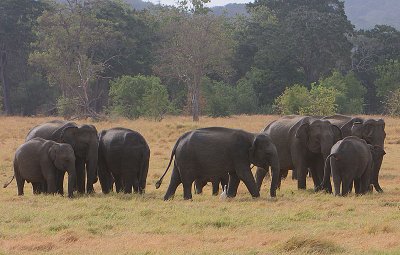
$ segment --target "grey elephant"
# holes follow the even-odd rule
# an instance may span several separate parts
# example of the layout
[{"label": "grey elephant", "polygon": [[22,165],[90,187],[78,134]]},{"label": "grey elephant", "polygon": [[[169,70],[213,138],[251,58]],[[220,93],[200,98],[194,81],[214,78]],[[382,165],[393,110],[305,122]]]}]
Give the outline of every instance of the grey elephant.
[{"label": "grey elephant", "polygon": [[[74,151],[76,159],[75,163],[77,176],[77,189],[79,193],[85,193],[85,180],[87,181],[86,188],[87,193],[91,193],[94,192],[93,185],[97,179],[98,146],[98,137],[96,128],[92,125],[85,125],[79,126],[73,122],[55,120],[37,126],[31,129],[26,138],[26,142],[33,138],[38,137],[62,143],[66,143],[71,145]],[[58,176],[57,185],[57,189],[60,194],[63,194],[63,182],[64,176],[61,172]]]},{"label": "grey elephant", "polygon": [[[334,185],[334,195],[347,195],[351,188],[354,180],[355,192],[357,194],[364,194],[370,191],[370,180],[372,173],[374,162],[385,154],[384,150],[379,146],[375,146],[367,144],[366,141],[355,136],[349,136],[339,141],[332,147],[331,152],[326,161],[325,170],[325,174],[328,174],[332,172],[332,176]],[[342,189],[340,193],[340,185],[342,185]]]},{"label": "grey elephant", "polygon": [[222,189],[224,189],[226,185],[226,187],[227,187],[229,180],[229,174],[226,174],[226,175],[216,178],[200,178],[195,180],[195,193],[198,194],[202,194],[202,193],[204,186],[206,186],[208,182],[211,182],[212,184],[212,195],[216,196],[219,192],[219,185],[221,184]]},{"label": "grey elephant", "polygon": [[192,195],[191,191],[193,181],[200,178],[219,178],[224,176],[229,173],[229,181],[227,191],[227,197],[235,197],[240,180],[244,182],[252,197],[259,197],[259,192],[250,168],[251,164],[262,167],[272,166],[272,177],[270,193],[271,197],[275,197],[279,174],[279,162],[276,148],[267,134],[256,134],[247,132],[242,130],[219,127],[210,127],[195,130],[184,134],[177,141],[172,151],[171,157],[167,168],[162,176],[156,184],[156,188],[160,187],[162,180],[167,172],[175,155],[174,165],[169,186],[163,200],[169,200],[174,194],[179,184],[182,183],[184,191],[184,199],[191,199]]},{"label": "grey elephant", "polygon": [[[54,194],[57,191],[56,182],[57,177],[60,172],[64,173],[68,171],[68,196],[73,197],[74,188],[76,181],[75,158],[74,152],[70,144],[58,143],[40,138],[35,138],[26,142],[17,149],[14,158],[14,176],[16,180],[18,189],[18,195],[23,195],[23,190],[25,181],[33,183],[46,183],[47,189],[45,192]],[[13,179],[8,184],[4,185],[4,189],[10,184]]]},{"label": "grey elephant", "polygon": [[[323,118],[340,127],[344,138],[345,137],[353,135],[365,140],[369,144],[375,146],[379,146],[384,150],[384,141],[386,137],[385,128],[385,123],[383,119],[364,119],[359,117],[355,117],[343,115],[339,115],[328,116]],[[379,176],[380,169],[383,161],[383,156],[375,161],[371,177],[371,183],[375,188],[376,192],[383,192],[378,180]],[[316,189],[322,189],[330,186],[329,182],[328,184],[329,179],[325,179],[323,184]],[[329,188],[326,190],[329,191]]]},{"label": "grey elephant", "polygon": [[116,189],[117,193],[123,190],[126,193],[132,193],[132,188],[134,192],[145,193],[146,181],[149,167],[150,151],[149,147],[143,136],[137,132],[129,129],[121,128],[111,128],[113,129],[104,130],[99,133],[99,153],[98,174],[103,193],[109,193],[112,189],[112,183],[115,182]]},{"label": "grey elephant", "polygon": [[[335,142],[341,139],[341,132],[339,128],[328,121],[314,117],[306,116],[290,115],[279,118],[268,125],[263,132],[269,136],[276,147],[279,156],[280,176],[287,176],[287,171],[292,170],[297,173],[298,183],[298,189],[306,189],[306,176],[309,168],[310,169],[315,187],[320,184],[323,178],[324,170],[324,163],[327,157],[330,153],[331,148]],[[263,168],[258,167],[255,175],[258,188],[260,189],[263,180],[268,170]]]}]

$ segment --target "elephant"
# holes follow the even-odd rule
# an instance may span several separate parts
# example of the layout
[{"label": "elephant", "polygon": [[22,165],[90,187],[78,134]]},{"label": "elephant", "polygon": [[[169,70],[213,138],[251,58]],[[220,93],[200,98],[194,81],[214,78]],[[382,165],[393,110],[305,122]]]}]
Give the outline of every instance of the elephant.
[{"label": "elephant", "polygon": [[[341,132],[339,128],[328,121],[309,116],[289,115],[280,118],[267,125],[263,132],[269,136],[276,147],[279,156],[280,174],[278,187],[282,176],[287,176],[287,171],[290,169],[297,173],[298,180],[298,189],[306,189],[306,177],[309,167],[315,187],[320,184],[323,178],[325,160],[330,153],[331,148],[335,142],[341,139]],[[258,167],[255,176],[258,189],[260,189],[264,178],[269,169]]]},{"label": "elephant", "polygon": [[[31,129],[26,138],[26,142],[33,138],[37,137],[62,143],[66,143],[71,145],[74,151],[76,160],[75,162],[77,178],[77,189],[80,194],[85,193],[85,174],[87,175],[86,180],[87,178],[86,190],[88,194],[94,192],[93,184],[97,181],[98,144],[97,129],[92,125],[86,125],[78,126],[75,122],[71,122],[56,120],[54,120],[49,122],[39,125]],[[63,182],[64,176],[61,172],[58,176],[57,185],[57,189],[60,194],[63,194]]]},{"label": "elephant", "polygon": [[57,177],[61,171],[64,174],[66,170],[68,173],[68,197],[72,198],[76,180],[75,157],[73,148],[68,144],[62,143],[58,143],[40,138],[33,138],[20,146],[16,151],[14,159],[14,175],[10,182],[4,185],[4,189],[10,184],[15,177],[18,189],[18,195],[23,195],[23,190],[25,181],[33,183],[42,183],[46,182],[47,186],[47,190],[45,192],[53,194],[57,192]]},{"label": "elephant", "polygon": [[208,182],[211,182],[212,184],[212,195],[216,196],[219,192],[219,184],[221,184],[223,190],[225,186],[227,187],[229,180],[229,174],[226,174],[226,175],[216,178],[199,178],[195,180],[195,194],[201,194],[203,189],[205,185],[206,186]]},{"label": "elephant", "polygon": [[[331,171],[334,185],[334,194],[344,196],[349,193],[354,180],[355,192],[357,194],[364,194],[370,191],[370,180],[375,160],[382,158],[385,153],[382,147],[367,144],[366,141],[355,136],[348,136],[336,143],[331,149],[331,153],[326,160],[325,169],[325,177],[329,178]],[[342,191],[340,194],[340,186],[342,183]]]},{"label": "elephant", "polygon": [[108,194],[112,189],[112,183],[115,179],[116,192],[124,190],[125,193],[132,193],[132,187],[134,192],[145,193],[147,175],[149,166],[150,152],[149,146],[143,136],[138,132],[128,129],[119,127],[101,131],[99,134],[99,153],[98,174],[103,193]]},{"label": "elephant", "polygon": [[244,182],[252,197],[259,197],[260,195],[250,168],[251,164],[262,167],[267,167],[270,165],[272,169],[272,178],[270,192],[270,197],[275,197],[279,174],[279,162],[276,148],[267,134],[260,134],[250,133],[242,130],[219,127],[209,127],[194,130],[183,134],[177,141],[172,151],[169,163],[164,173],[156,184],[156,188],[158,189],[175,156],[174,165],[169,186],[163,200],[167,200],[174,196],[176,190],[179,184],[183,183],[184,195],[185,200],[193,198],[191,192],[193,180],[205,178],[220,178],[229,174],[229,179],[227,191],[227,197],[235,197],[240,180]]},{"label": "elephant", "polygon": [[[379,146],[384,150],[384,141],[386,137],[385,128],[385,123],[383,119],[365,119],[357,117],[353,117],[344,115],[334,115],[332,116],[328,116],[323,118],[340,127],[344,138],[345,137],[353,135],[365,140],[369,144],[375,146]],[[379,174],[383,159],[383,154],[382,157],[375,162],[371,177],[371,182],[377,192],[383,192],[378,180]],[[316,189],[322,189],[331,185],[325,182],[329,182],[329,178],[323,181],[324,183]]]}]

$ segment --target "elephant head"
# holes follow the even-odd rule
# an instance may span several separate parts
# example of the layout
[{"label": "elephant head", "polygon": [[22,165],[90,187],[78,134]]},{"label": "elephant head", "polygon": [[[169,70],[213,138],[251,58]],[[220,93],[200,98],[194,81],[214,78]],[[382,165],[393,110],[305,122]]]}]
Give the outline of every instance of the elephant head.
[{"label": "elephant head", "polygon": [[[55,131],[54,131],[52,135],[57,142],[66,143],[71,145],[75,153],[76,160],[86,163],[87,173],[87,192],[89,193],[93,191],[93,185],[96,181],[97,177],[98,147],[98,139],[97,132],[96,128],[92,125],[83,125],[79,127],[75,123],[71,122],[67,122],[62,126]],[[81,170],[77,169],[77,171],[84,171],[84,169]]]},{"label": "elephant head", "polygon": [[332,124],[327,120],[315,119],[317,120],[312,120],[308,118],[304,118],[296,131],[295,137],[301,140],[301,142],[310,152],[318,154],[322,153],[325,162],[327,156],[330,154],[331,147],[339,140],[342,139],[342,134],[340,128]]},{"label": "elephant head", "polygon": [[254,165],[262,168],[266,168],[271,165],[271,172],[272,178],[270,192],[271,197],[276,197],[276,190],[279,183],[280,168],[279,163],[279,159],[276,147],[275,146],[269,136],[262,133],[255,136],[251,146],[249,150],[249,156],[250,162]]},{"label": "elephant head", "polygon": [[74,151],[71,145],[67,144],[62,144],[56,143],[49,148],[49,156],[55,167],[59,170],[63,171],[67,171],[68,175],[68,196],[71,197],[73,196],[73,192],[76,182],[76,178],[75,157]]},{"label": "elephant head", "polygon": [[382,147],[383,148],[386,135],[385,130],[385,123],[383,119],[376,120],[372,119],[366,119],[368,120],[354,122],[352,127],[351,130],[352,135],[353,135],[365,140],[368,144],[377,145]]}]

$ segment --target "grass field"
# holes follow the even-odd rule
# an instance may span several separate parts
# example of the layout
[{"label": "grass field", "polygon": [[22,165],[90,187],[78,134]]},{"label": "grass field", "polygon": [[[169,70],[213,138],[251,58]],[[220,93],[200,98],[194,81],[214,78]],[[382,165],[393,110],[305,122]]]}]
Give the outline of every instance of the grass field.
[{"label": "grass field", "polygon": [[[222,201],[217,197],[211,196],[211,187],[207,186],[202,195],[193,195],[193,201],[183,201],[181,185],[173,201],[163,202],[162,198],[169,184],[169,173],[160,189],[156,190],[154,184],[167,166],[172,147],[179,136],[186,131],[205,126],[224,126],[256,132],[278,116],[236,116],[229,118],[203,118],[197,123],[193,123],[189,117],[169,117],[160,122],[141,120],[131,121],[123,119],[92,123],[100,130],[117,126],[127,127],[138,131],[145,137],[151,148],[151,156],[146,195],[101,194],[98,182],[95,187],[96,195],[82,196],[72,200],[64,197],[39,195],[33,197],[30,184],[25,184],[25,196],[18,198],[15,180],[7,189],[2,189],[0,193],[0,254],[306,254],[400,254],[400,119],[385,118],[387,136],[385,146],[386,153],[380,175],[380,181],[385,193],[362,196],[335,197],[327,194],[312,192],[312,178],[307,179],[308,191],[298,191],[296,183],[289,178],[283,181],[276,200],[268,199],[270,181],[265,181],[259,199],[252,199],[242,183],[237,198]],[[6,183],[13,174],[12,161],[15,149],[22,143],[30,128],[51,118],[0,117],[0,184]]]}]

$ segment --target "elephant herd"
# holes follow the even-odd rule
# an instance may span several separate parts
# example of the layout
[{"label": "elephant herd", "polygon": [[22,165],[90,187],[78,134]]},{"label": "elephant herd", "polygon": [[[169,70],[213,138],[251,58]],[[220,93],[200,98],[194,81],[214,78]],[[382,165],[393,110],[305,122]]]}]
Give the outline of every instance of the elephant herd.
[{"label": "elephant herd", "polygon": [[[331,175],[334,183],[334,195],[345,195],[351,191],[354,183],[355,194],[364,194],[372,190],[372,186],[379,192],[383,191],[378,182],[379,173],[384,155],[385,123],[383,119],[366,119],[342,115],[326,116],[309,116],[289,115],[280,118],[267,125],[260,133],[251,133],[243,130],[218,127],[201,128],[186,133],[179,137],[172,150],[169,163],[164,173],[156,184],[157,190],[172,164],[171,180],[163,200],[172,199],[178,186],[182,183],[184,199],[192,199],[192,185],[195,184],[195,193],[200,193],[207,182],[212,182],[213,195],[217,195],[221,184],[227,197],[235,197],[240,181],[244,183],[252,197],[259,197],[261,185],[271,167],[270,197],[276,197],[276,191],[281,185],[281,180],[287,176],[289,169],[293,171],[292,176],[297,179],[298,189],[305,189],[307,173],[311,174],[315,191],[323,190],[332,193]],[[99,180],[103,194],[109,193],[115,185],[116,192],[132,193],[132,192],[144,193],[149,168],[150,148],[142,135],[132,130],[123,128],[114,128],[98,132],[93,125],[78,125],[72,122],[55,120],[36,126],[29,131],[25,143],[16,150],[14,161],[14,174],[18,189],[18,195],[22,195],[25,181],[32,183],[34,194],[45,193],[64,193],[63,184],[65,172],[68,172],[68,196],[72,197],[75,190],[79,193],[91,193],[95,182]],[[252,165],[257,167],[254,177],[252,171]]]}]

